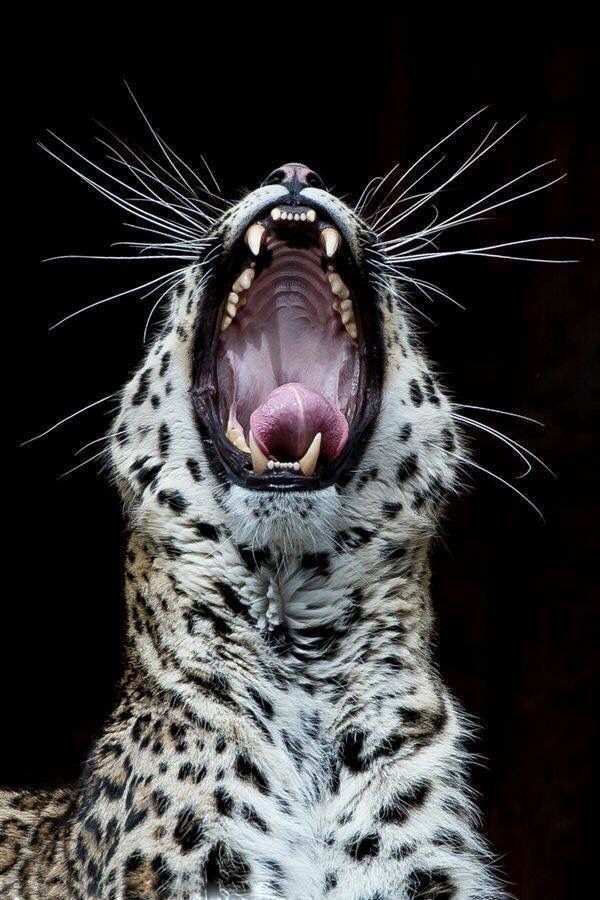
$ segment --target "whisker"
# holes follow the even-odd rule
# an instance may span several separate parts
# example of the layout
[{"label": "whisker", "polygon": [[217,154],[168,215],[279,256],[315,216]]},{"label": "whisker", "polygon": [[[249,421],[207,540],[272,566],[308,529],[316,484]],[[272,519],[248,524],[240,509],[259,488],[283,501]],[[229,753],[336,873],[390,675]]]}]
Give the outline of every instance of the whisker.
[{"label": "whisker", "polygon": [[381,236],[394,227],[401,221],[411,215],[418,209],[422,207],[425,203],[432,199],[474,165],[488,153],[500,142],[506,138],[516,127],[521,124],[525,117],[521,117],[518,121],[512,124],[490,143],[485,143],[491,135],[493,128],[489,130],[481,143],[475,149],[471,154],[451,175],[436,188],[431,191],[428,196],[420,200],[389,223],[380,231]]},{"label": "whisker", "polygon": [[514,412],[478,406],[463,404],[453,404],[454,408],[475,410],[488,412],[511,417],[522,419],[543,427],[545,427],[544,423],[540,421],[522,414],[514,413]]},{"label": "whisker", "polygon": [[153,127],[129,85],[126,81],[125,86],[148,128],[162,152],[169,163],[193,194],[193,190],[185,178],[180,172],[174,163],[173,158],[177,160],[196,180],[207,193],[211,193],[207,186],[197,173],[192,170],[190,166],[175,153],[158,134]]},{"label": "whisker", "polygon": [[104,455],[110,453],[110,447],[104,448],[97,453],[87,459],[76,465],[72,467],[60,475],[58,476],[57,480],[60,480],[64,478],[78,470]]},{"label": "whisker", "polygon": [[[483,107],[475,112],[446,135],[439,141],[425,152],[407,169],[393,187],[392,191],[426,158],[473,120],[487,109],[487,107]],[[382,184],[398,166],[394,166],[392,169],[381,183]],[[373,196],[374,196],[378,189],[375,189]]]},{"label": "whisker", "polygon": [[185,272],[188,267],[183,267],[175,273],[170,272],[148,281],[144,285],[139,285],[94,302],[69,314],[50,326],[49,330],[53,330],[75,317],[91,309],[127,295],[143,290],[150,285],[158,285],[168,279],[172,278]]},{"label": "whisker", "polygon": [[470,466],[484,473],[503,484],[525,501],[531,508],[533,508],[543,522],[545,523],[545,519],[541,511],[533,501],[509,482],[504,479],[500,476],[477,463],[459,454],[449,452],[448,455],[458,459],[464,465]]},{"label": "whisker", "polygon": [[[508,446],[519,456],[523,459],[527,467],[527,475],[531,470],[532,466],[527,457],[529,457],[536,462],[552,475],[556,477],[554,472],[537,456],[527,448],[513,439],[491,426],[468,417],[459,414],[453,413],[453,418],[463,423],[479,429],[495,437]],[[518,477],[525,477],[523,475]]]},{"label": "whisker", "polygon": [[113,438],[127,433],[127,429],[123,429],[115,432],[110,431],[110,433],[94,439],[88,442],[73,452],[75,456],[80,454],[90,447],[96,444],[109,441]]},{"label": "whisker", "polygon": [[99,193],[127,212],[151,224],[158,225],[172,232],[176,237],[193,238],[194,234],[179,223],[174,224],[146,210],[140,210],[137,206],[115,194],[71,165],[43,144],[39,143],[41,148],[62,165],[92,187]]},{"label": "whisker", "polygon": [[121,391],[114,391],[114,392],[99,399],[66,416],[42,432],[27,439],[20,444],[21,447],[25,446],[44,437],[60,427],[60,426],[77,417],[87,411],[115,397]]}]

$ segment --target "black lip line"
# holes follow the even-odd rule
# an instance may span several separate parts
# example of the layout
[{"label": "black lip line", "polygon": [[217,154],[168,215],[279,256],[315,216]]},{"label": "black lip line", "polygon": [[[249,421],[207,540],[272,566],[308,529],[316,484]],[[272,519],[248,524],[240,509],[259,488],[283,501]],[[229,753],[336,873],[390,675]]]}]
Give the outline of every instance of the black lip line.
[{"label": "black lip line", "polygon": [[[381,315],[377,298],[368,278],[350,250],[346,238],[344,242],[354,271],[355,280],[360,283],[359,330],[361,361],[361,383],[362,403],[354,418],[344,450],[335,460],[322,464],[319,472],[311,476],[283,472],[258,475],[239,464],[245,462],[240,451],[236,451],[226,438],[218,411],[217,363],[216,354],[212,354],[207,367],[204,363],[219,336],[218,321],[228,281],[235,270],[231,259],[243,238],[244,228],[233,240],[225,262],[217,267],[215,274],[207,286],[205,297],[198,310],[196,329],[196,346],[194,354],[192,400],[198,428],[211,469],[217,480],[222,483],[224,475],[232,482],[246,488],[265,491],[314,491],[336,484],[346,483],[352,476],[353,464],[357,463],[362,455],[380,409],[382,377],[382,360]],[[286,206],[296,208],[307,204],[296,202],[270,201],[254,213],[255,219],[268,214],[271,209]],[[326,210],[322,210],[318,202],[310,202],[310,207],[316,210],[320,220],[328,222],[332,219]],[[372,318],[365,315],[369,300]],[[224,487],[231,487],[226,481]]]}]

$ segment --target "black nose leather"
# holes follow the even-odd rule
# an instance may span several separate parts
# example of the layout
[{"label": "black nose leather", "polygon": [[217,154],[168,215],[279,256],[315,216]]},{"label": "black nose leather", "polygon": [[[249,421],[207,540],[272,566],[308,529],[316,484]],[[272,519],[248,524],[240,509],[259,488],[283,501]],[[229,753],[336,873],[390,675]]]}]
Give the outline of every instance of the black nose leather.
[{"label": "black nose leather", "polygon": [[313,187],[324,188],[324,183],[318,174],[303,164],[297,163],[286,163],[269,174],[261,186],[276,184],[280,184],[288,189],[292,196],[297,196],[304,187]]}]

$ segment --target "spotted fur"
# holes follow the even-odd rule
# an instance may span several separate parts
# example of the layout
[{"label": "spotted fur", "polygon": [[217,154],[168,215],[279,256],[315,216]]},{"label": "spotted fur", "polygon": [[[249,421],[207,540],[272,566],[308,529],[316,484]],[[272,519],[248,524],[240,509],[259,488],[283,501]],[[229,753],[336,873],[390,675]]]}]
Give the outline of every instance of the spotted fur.
[{"label": "spotted fur", "polygon": [[[474,825],[475,813],[466,779],[465,722],[441,680],[432,657],[429,549],[447,495],[454,490],[460,446],[448,400],[423,354],[395,282],[378,279],[372,316],[380,320],[384,341],[382,406],[358,466],[343,483],[312,493],[276,494],[251,491],[229,482],[212,462],[209,442],[200,435],[191,398],[195,336],[203,326],[204,285],[201,266],[193,268],[172,296],[169,315],[138,371],[123,390],[112,434],[112,472],[125,504],[130,535],[124,577],[127,620],[125,667],[116,708],[91,751],[78,784],[57,794],[7,793],[1,797],[0,894],[12,900],[143,900],[215,896],[323,900],[493,900],[504,896],[494,876],[490,854]],[[225,215],[214,231],[216,244],[228,249],[232,237],[268,199],[277,202],[285,188],[269,185],[251,193]],[[304,196],[325,205],[370,273],[363,251],[369,235],[365,226],[341,201],[317,188],[308,188]]]}]

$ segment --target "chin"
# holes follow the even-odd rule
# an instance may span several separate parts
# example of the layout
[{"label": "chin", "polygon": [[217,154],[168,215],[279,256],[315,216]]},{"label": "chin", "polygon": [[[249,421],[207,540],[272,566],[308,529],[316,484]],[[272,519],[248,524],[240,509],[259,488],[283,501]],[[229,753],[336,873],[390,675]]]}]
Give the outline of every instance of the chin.
[{"label": "chin", "polygon": [[342,502],[334,486],[314,491],[291,489],[284,491],[276,487],[270,491],[259,493],[254,489],[235,485],[227,493],[224,502],[228,512],[229,529],[234,542],[252,549],[268,547],[286,556],[336,549],[335,536],[341,526],[342,516]]}]

